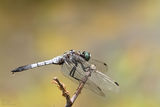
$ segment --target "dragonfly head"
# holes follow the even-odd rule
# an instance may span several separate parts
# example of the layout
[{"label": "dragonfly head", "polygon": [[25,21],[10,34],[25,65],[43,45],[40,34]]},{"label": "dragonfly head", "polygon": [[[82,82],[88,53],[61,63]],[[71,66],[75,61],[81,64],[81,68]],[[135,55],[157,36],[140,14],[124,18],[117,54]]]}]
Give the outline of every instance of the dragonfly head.
[{"label": "dragonfly head", "polygon": [[89,61],[89,60],[91,56],[91,54],[89,52],[83,51],[84,52],[80,55],[87,61]]}]

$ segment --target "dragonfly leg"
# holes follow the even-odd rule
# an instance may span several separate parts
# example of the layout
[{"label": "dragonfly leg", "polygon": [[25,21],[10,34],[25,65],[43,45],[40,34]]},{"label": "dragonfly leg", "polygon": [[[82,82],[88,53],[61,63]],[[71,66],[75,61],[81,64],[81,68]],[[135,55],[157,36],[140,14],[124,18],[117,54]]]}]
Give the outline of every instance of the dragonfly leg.
[{"label": "dragonfly leg", "polygon": [[74,78],[75,71],[76,73],[76,68],[78,64],[76,62],[75,65],[70,72],[69,75],[75,79],[79,81],[81,80],[79,79],[75,77]]},{"label": "dragonfly leg", "polygon": [[84,72],[87,72],[86,69],[89,68],[89,67],[90,66],[86,67],[80,62],[79,62]]},{"label": "dragonfly leg", "polygon": [[74,66],[71,70],[69,74],[69,75],[73,77],[76,70],[76,66]]}]

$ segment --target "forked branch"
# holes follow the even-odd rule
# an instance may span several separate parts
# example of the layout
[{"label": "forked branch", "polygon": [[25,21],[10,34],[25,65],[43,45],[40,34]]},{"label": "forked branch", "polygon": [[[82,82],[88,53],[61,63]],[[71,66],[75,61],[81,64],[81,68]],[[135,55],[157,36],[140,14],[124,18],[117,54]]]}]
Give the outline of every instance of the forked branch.
[{"label": "forked branch", "polygon": [[96,71],[96,66],[95,65],[91,65],[87,70],[86,74],[82,79],[80,82],[78,87],[76,91],[72,97],[71,99],[70,96],[64,85],[65,84],[63,84],[58,80],[59,79],[55,77],[54,79],[53,79],[55,84],[57,84],[59,88],[62,92],[62,97],[63,95],[66,99],[66,103],[65,107],[71,107],[81,92],[84,86],[88,79],[91,75],[91,74],[95,69]]}]

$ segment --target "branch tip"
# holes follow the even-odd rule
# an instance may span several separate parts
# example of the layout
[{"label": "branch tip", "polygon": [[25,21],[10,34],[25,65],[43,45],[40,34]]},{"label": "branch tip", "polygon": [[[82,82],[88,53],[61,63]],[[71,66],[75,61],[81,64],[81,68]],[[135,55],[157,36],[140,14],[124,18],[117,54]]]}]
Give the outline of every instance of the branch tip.
[{"label": "branch tip", "polygon": [[71,99],[68,90],[67,92],[65,85],[59,81],[57,77],[54,77],[53,82],[53,83],[57,84],[58,88],[62,91],[62,97],[63,95],[66,99],[66,103],[65,107],[71,107],[81,92],[86,82],[91,75],[92,72],[96,70],[96,66],[95,65],[91,65],[89,68],[88,70],[87,68],[87,72],[86,75],[82,78],[82,82],[81,80],[78,87],[76,90],[76,91],[72,97]]}]

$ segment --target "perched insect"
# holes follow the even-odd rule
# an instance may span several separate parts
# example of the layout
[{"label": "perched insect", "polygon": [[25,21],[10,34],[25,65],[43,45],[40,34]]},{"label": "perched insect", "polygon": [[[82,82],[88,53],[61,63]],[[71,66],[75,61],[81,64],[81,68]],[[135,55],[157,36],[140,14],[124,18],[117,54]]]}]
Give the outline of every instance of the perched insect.
[{"label": "perched insect", "polygon": [[107,64],[101,61],[96,60],[92,58],[90,53],[85,51],[81,52],[79,51],[71,50],[67,52],[66,52],[62,55],[53,58],[53,59],[41,62],[36,63],[23,66],[17,68],[11,71],[12,73],[19,72],[30,69],[46,65],[52,64],[61,65],[62,69],[62,73],[69,78],[74,81],[81,81],[82,79],[86,74],[86,72],[89,72],[86,69],[92,64],[94,64],[96,67],[97,69],[94,73],[93,71],[91,75],[88,79],[85,86],[92,91],[101,96],[105,96],[106,95],[108,91],[115,91],[119,88],[119,84],[106,75],[107,74],[101,73],[107,71]]}]

